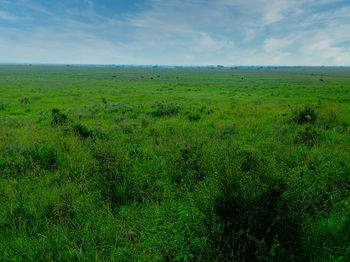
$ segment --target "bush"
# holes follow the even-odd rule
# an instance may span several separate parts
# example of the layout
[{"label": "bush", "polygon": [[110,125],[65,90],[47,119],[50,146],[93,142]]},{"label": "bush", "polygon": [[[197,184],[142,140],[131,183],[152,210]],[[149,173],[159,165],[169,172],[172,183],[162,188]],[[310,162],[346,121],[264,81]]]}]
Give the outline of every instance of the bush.
[{"label": "bush", "polygon": [[171,103],[172,104],[165,104],[161,102],[157,102],[151,106],[155,110],[151,113],[152,115],[152,116],[156,117],[173,116],[178,114],[179,110],[179,106]]},{"label": "bush", "polygon": [[203,151],[199,145],[187,145],[179,151],[179,153],[172,159],[168,161],[173,164],[169,165],[170,169],[170,176],[172,180],[175,184],[179,184],[191,182],[196,183],[204,178],[206,175],[205,165],[203,157],[204,157]]},{"label": "bush", "polygon": [[298,108],[292,111],[292,121],[298,124],[310,123],[312,124],[316,121],[317,117],[317,115],[315,111],[311,106],[307,105],[306,105],[302,108]]},{"label": "bush", "polygon": [[51,112],[51,114],[53,118],[51,122],[52,125],[62,125],[67,123],[68,121],[68,117],[58,109],[57,108],[53,108]]},{"label": "bush", "polygon": [[286,196],[287,187],[285,182],[281,179],[273,178],[273,175],[263,175],[259,178],[254,180],[249,183],[237,180],[238,178],[223,179],[220,184],[220,192],[214,202],[214,214],[218,217],[218,221],[222,229],[221,234],[214,242],[222,248],[224,255],[228,260],[241,261],[255,261],[259,260],[268,261],[293,261],[293,253],[298,252],[300,241],[300,221],[299,216],[290,209],[290,200]]},{"label": "bush", "polygon": [[190,113],[187,118],[188,118],[188,120],[192,122],[197,121],[198,121],[202,118],[201,117],[199,114],[195,113]]},{"label": "bush", "polygon": [[6,110],[6,107],[4,103],[0,102],[0,111],[2,111]]},{"label": "bush", "polygon": [[25,104],[27,105],[31,103],[30,99],[27,97],[23,97],[25,98],[20,99],[20,103]]},{"label": "bush", "polygon": [[296,143],[302,143],[310,147],[314,146],[318,141],[319,134],[315,128],[308,126],[303,130],[298,132],[297,136],[295,140]]},{"label": "bush", "polygon": [[84,138],[88,138],[88,137],[92,136],[93,132],[87,127],[78,122],[72,125],[72,127],[74,132],[77,133],[80,137]]}]

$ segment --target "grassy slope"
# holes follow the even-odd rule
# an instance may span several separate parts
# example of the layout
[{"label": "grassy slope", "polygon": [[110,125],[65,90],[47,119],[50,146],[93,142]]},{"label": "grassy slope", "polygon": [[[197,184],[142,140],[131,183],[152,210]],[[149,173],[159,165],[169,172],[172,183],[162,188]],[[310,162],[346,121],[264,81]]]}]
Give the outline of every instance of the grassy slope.
[{"label": "grassy slope", "polygon": [[[350,68],[232,69],[137,69],[78,67],[0,66],[0,212],[0,261],[164,261],[220,261],[224,260],[251,261],[348,261],[350,257],[350,203],[349,199],[350,179]],[[64,123],[52,124],[52,108],[57,108],[69,118]],[[310,106],[313,112],[302,115],[305,105]]]}]

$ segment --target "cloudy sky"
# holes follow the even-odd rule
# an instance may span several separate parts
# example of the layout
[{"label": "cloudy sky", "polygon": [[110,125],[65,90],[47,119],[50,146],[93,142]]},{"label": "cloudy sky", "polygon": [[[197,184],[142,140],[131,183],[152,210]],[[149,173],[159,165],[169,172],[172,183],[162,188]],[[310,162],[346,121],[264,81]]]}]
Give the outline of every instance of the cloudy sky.
[{"label": "cloudy sky", "polygon": [[0,0],[0,62],[102,64],[148,64],[171,65],[332,65],[350,66],[350,0],[345,0]]}]

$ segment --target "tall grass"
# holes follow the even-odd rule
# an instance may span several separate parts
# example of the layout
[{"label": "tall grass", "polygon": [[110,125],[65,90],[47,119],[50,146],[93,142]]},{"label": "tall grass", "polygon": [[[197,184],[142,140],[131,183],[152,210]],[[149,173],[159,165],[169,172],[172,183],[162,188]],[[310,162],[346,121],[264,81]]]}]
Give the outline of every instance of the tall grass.
[{"label": "tall grass", "polygon": [[[349,198],[350,186],[349,91],[347,87],[350,81],[349,68],[263,69],[146,69],[63,67],[42,67],[0,66],[0,98],[0,261],[350,261],[350,205]],[[330,78],[321,86],[316,76],[320,70]],[[156,81],[151,81],[150,77],[158,76]],[[117,79],[111,79],[110,75],[118,75]],[[239,79],[244,74],[245,82]]]}]

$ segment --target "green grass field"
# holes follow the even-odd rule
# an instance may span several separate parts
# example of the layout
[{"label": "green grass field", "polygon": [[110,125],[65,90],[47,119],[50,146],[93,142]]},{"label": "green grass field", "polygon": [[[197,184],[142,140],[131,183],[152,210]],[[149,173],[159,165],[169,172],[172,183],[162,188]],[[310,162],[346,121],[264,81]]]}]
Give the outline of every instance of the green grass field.
[{"label": "green grass field", "polygon": [[0,73],[0,261],[315,261],[350,261],[350,68],[272,68],[204,69],[122,68],[62,66],[2,66]]}]

